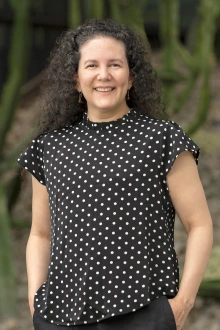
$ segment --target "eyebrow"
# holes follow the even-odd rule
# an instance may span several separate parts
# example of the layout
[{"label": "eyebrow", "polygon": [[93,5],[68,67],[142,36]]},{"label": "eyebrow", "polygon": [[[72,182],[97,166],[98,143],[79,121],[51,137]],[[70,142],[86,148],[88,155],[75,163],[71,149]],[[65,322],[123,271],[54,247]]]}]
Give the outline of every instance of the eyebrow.
[{"label": "eyebrow", "polygon": [[[123,63],[123,61],[119,59],[110,59],[109,62],[118,62],[116,61]],[[96,60],[91,59],[84,62],[85,65],[87,62],[93,63],[96,63],[98,61]]]}]

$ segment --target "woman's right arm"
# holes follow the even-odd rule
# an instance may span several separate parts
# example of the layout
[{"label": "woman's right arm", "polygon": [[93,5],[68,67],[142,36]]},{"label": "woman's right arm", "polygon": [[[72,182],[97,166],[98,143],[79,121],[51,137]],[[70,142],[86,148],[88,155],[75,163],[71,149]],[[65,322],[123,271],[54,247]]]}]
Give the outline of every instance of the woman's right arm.
[{"label": "woman's right arm", "polygon": [[33,317],[34,307],[34,296],[36,292],[46,279],[47,277],[48,268],[50,257],[50,217],[49,202],[48,193],[45,185],[43,185],[32,175],[32,224],[30,233],[26,249],[26,263],[27,267],[28,287],[28,297],[31,314]]}]

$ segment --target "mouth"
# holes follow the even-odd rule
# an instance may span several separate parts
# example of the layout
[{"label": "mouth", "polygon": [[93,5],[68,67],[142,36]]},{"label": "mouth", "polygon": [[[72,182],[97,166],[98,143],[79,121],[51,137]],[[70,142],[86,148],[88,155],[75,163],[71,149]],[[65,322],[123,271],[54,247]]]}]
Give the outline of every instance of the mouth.
[{"label": "mouth", "polygon": [[116,88],[111,87],[101,88],[103,87],[98,87],[94,89],[99,92],[109,92],[115,89]]}]

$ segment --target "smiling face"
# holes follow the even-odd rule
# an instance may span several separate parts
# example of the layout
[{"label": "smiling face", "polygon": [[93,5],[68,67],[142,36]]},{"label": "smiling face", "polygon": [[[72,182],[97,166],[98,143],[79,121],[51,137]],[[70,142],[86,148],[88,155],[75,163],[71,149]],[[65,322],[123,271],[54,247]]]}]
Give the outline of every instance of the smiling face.
[{"label": "smiling face", "polygon": [[83,94],[87,102],[88,111],[97,113],[105,109],[116,113],[125,111],[128,107],[126,103],[126,99],[127,90],[131,88],[132,84],[132,79],[130,75],[128,64],[125,52],[125,47],[122,42],[109,37],[97,37],[91,40],[90,40],[83,44],[80,50],[80,58],[78,72],[75,78],[77,82],[77,90]]}]

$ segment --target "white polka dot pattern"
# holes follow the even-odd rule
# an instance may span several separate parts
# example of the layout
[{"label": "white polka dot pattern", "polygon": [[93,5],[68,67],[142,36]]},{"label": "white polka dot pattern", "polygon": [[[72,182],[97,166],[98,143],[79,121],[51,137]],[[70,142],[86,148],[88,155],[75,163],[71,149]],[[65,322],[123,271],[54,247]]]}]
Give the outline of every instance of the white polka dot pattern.
[{"label": "white polka dot pattern", "polygon": [[141,114],[137,110],[131,109],[121,118],[108,122],[91,122],[87,117],[87,113],[83,112],[83,117],[73,125],[39,135],[20,156],[18,162],[37,178],[40,183],[47,186],[51,215],[51,256],[47,279],[36,292],[34,304],[39,313],[51,323],[70,326],[95,322],[117,315],[134,311],[147,304],[153,299],[162,295],[175,296],[178,291],[179,278],[178,263],[175,251],[173,234],[175,213],[166,183],[166,176],[175,160],[182,151],[187,150],[193,154],[197,164],[200,149],[175,122],[153,119]]}]

